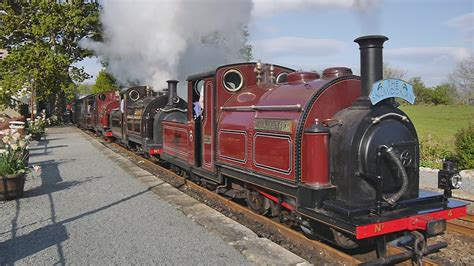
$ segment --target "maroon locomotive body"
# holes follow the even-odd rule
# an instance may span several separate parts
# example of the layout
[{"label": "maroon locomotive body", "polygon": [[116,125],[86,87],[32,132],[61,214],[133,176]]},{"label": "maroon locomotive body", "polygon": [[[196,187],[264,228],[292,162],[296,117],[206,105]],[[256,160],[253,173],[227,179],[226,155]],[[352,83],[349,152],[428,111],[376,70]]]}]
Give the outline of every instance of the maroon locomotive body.
[{"label": "maroon locomotive body", "polygon": [[[386,38],[382,36],[367,36],[357,39],[361,52],[361,77],[352,75],[352,71],[344,66],[325,69],[322,75],[310,72],[297,72],[285,67],[255,63],[246,63],[221,66],[214,71],[190,76],[187,81],[188,91],[188,110],[187,121],[162,121],[163,139],[163,151],[160,157],[187,172],[192,180],[216,186],[218,193],[245,198],[250,208],[259,213],[274,216],[288,215],[285,219],[293,219],[306,235],[325,239],[345,248],[369,245],[376,246],[384,262],[395,263],[402,257],[386,257],[385,243],[413,232],[423,232],[411,234],[413,242],[422,241],[424,253],[434,252],[446,245],[441,243],[426,247],[426,238],[442,233],[446,227],[446,221],[466,214],[466,203],[449,199],[449,192],[445,195],[419,190],[419,143],[415,128],[407,115],[400,110],[392,97],[376,103],[369,101],[370,86],[383,79],[382,64],[382,45]],[[405,259],[416,254],[421,255],[420,250],[405,253]]]},{"label": "maroon locomotive body", "polygon": [[95,123],[93,127],[96,131],[100,133],[100,135],[105,135],[109,134],[111,127],[109,120],[110,115],[113,109],[119,108],[119,99],[118,92],[114,91],[100,93],[95,96],[95,102],[96,102],[93,116],[95,117],[94,121]]}]

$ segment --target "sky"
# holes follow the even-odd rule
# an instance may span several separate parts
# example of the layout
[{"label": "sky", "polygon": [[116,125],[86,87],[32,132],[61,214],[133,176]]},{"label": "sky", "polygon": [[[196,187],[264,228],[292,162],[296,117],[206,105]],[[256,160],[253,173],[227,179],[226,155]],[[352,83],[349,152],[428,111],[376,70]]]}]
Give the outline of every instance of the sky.
[{"label": "sky", "polygon": [[[384,62],[395,68],[405,71],[405,80],[419,76],[427,86],[435,86],[448,80],[448,75],[453,72],[459,62],[474,56],[474,1],[470,0],[253,0],[253,6],[249,28],[249,42],[253,47],[254,60],[282,65],[297,69],[321,71],[327,67],[344,66],[352,68],[355,74],[359,74],[359,51],[354,39],[364,35],[379,34],[387,36],[389,40],[384,45]],[[95,76],[101,68],[96,57],[81,62],[87,72]],[[221,10],[232,17],[232,10]]]}]

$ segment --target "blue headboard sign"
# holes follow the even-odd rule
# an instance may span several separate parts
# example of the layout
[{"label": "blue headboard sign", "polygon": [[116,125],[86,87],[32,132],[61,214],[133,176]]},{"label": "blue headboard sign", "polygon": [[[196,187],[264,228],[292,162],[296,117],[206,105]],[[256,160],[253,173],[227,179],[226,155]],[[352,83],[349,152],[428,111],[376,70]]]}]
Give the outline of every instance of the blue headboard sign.
[{"label": "blue headboard sign", "polygon": [[373,84],[372,89],[369,96],[371,103],[374,105],[383,100],[393,97],[397,97],[403,99],[412,104],[414,104],[415,100],[415,96],[412,85],[402,80],[396,79],[385,79],[376,82]]}]

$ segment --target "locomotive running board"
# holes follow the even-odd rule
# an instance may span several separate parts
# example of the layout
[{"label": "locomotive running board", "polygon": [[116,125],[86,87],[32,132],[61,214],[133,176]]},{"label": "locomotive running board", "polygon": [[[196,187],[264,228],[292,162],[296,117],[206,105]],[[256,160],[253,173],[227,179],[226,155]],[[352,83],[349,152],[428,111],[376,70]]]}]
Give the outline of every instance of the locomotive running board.
[{"label": "locomotive running board", "polygon": [[413,213],[395,213],[385,216],[376,216],[370,217],[366,215],[364,216],[352,218],[345,218],[334,214],[323,209],[310,209],[299,205],[296,210],[302,215],[306,217],[348,233],[352,234],[358,239],[364,239],[403,231],[422,230],[426,230],[428,225],[431,220],[451,220],[466,215],[466,203],[463,202],[450,200],[449,204],[443,208],[419,211],[413,210]]},{"label": "locomotive running board", "polygon": [[243,181],[247,182],[254,185],[265,188],[278,193],[284,194],[291,197],[296,198],[297,194],[297,190],[298,186],[294,184],[287,182],[278,180],[258,174],[228,166],[224,165],[218,165],[222,174],[223,175]]},{"label": "locomotive running board", "polygon": [[190,166],[187,163],[187,162],[180,160],[178,156],[171,155],[165,154],[167,153],[162,153],[160,156],[160,158],[164,160],[174,164],[188,171],[190,170]]}]

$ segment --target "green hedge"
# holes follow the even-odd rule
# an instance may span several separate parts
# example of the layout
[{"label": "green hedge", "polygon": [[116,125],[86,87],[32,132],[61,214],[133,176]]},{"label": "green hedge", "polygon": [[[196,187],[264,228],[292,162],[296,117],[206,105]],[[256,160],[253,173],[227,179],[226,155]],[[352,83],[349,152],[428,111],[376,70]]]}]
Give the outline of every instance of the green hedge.
[{"label": "green hedge", "polygon": [[423,167],[427,167],[437,169],[442,169],[442,163],[444,159],[450,159],[453,157],[453,153],[447,148],[447,145],[441,144],[433,139],[430,135],[420,137],[420,165]]},{"label": "green hedge", "polygon": [[474,126],[471,122],[468,127],[459,130],[455,135],[455,148],[458,165],[459,169],[474,169]]},{"label": "green hedge", "polygon": [[441,169],[443,160],[447,159],[455,161],[460,170],[467,169],[474,169],[474,124],[469,124],[468,128],[462,128],[455,133],[454,147],[455,152],[451,151],[449,145],[441,143],[433,139],[431,135],[420,136],[420,166]]}]

